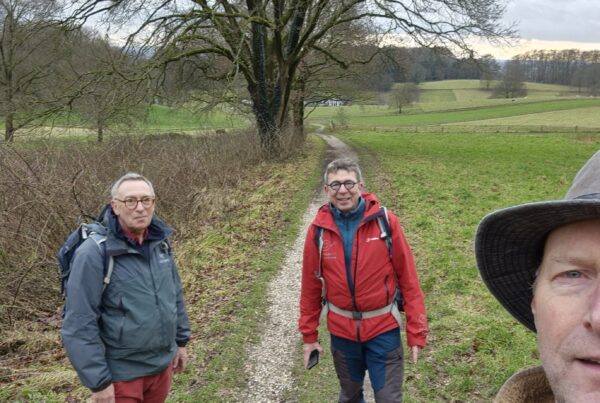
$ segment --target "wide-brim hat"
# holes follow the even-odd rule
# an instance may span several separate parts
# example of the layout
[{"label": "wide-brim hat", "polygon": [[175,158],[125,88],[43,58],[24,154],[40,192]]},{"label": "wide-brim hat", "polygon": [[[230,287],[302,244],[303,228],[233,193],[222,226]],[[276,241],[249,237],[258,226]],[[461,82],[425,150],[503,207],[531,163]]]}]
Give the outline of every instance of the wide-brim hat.
[{"label": "wide-brim hat", "polygon": [[542,259],[545,241],[550,232],[561,226],[583,220],[600,218],[600,150],[591,157],[574,178],[573,183],[564,199],[524,204],[496,211],[484,217],[478,227],[475,239],[475,253],[478,267],[482,278],[487,287],[509,313],[531,330],[536,331],[531,307],[533,282]]}]

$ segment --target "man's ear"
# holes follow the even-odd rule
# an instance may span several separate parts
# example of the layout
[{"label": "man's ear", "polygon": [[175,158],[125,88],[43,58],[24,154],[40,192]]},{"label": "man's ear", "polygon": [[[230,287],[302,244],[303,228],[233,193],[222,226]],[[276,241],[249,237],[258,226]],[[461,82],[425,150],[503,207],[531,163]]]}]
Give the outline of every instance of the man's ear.
[{"label": "man's ear", "polygon": [[364,190],[364,184],[363,182],[359,182],[358,184],[358,188],[360,192],[363,192]]},{"label": "man's ear", "polygon": [[112,209],[114,213],[114,214],[118,216],[119,215],[116,201],[115,200],[111,200],[110,204],[111,204]]}]

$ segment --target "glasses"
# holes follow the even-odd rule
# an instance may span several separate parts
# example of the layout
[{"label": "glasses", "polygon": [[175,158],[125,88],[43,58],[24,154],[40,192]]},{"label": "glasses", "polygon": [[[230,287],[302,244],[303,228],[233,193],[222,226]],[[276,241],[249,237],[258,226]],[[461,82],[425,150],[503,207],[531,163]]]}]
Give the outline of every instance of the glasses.
[{"label": "glasses", "polygon": [[114,200],[124,203],[125,207],[131,210],[137,209],[138,203],[141,203],[144,208],[149,208],[153,205],[155,201],[155,197],[144,197],[140,199],[130,197],[123,200],[117,199]]},{"label": "glasses", "polygon": [[327,185],[329,187],[333,190],[338,192],[342,185],[348,190],[351,190],[358,183],[350,180],[348,180],[344,182],[335,181]]}]

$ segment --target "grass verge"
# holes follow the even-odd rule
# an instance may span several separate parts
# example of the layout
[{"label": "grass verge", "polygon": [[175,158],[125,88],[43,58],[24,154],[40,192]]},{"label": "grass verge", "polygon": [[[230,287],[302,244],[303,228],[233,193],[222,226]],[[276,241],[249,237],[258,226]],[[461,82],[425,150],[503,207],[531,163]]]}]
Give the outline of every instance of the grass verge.
[{"label": "grass verge", "polygon": [[195,324],[191,350],[194,356],[194,366],[185,376],[178,378],[172,400],[177,402],[220,401],[236,401],[247,382],[243,358],[249,343],[256,343],[260,334],[260,325],[266,309],[264,298],[269,280],[276,274],[290,244],[297,235],[302,215],[313,195],[320,178],[320,173],[324,152],[324,144],[320,139],[312,138],[305,153],[292,161],[275,165],[263,164],[250,174],[252,181],[240,185],[234,197],[239,199],[239,213],[230,218],[223,226],[213,228],[199,238],[182,246],[181,263],[187,268],[182,275],[186,288],[193,291],[185,296],[190,302],[190,314]]}]

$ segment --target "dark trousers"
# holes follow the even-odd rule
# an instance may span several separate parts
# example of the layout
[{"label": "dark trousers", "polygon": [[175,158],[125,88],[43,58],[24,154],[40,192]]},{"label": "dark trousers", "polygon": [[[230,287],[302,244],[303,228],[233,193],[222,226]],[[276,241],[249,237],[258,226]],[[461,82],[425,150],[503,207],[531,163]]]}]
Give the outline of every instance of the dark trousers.
[{"label": "dark trousers", "polygon": [[363,393],[363,387],[365,371],[369,370],[369,375],[377,403],[397,403],[402,401],[402,390],[404,363],[403,354],[403,348],[400,336],[400,332],[397,328],[391,331],[381,334],[366,342],[357,342],[331,335],[331,347],[334,364],[341,388],[339,399],[339,403],[359,403],[364,402]]}]

